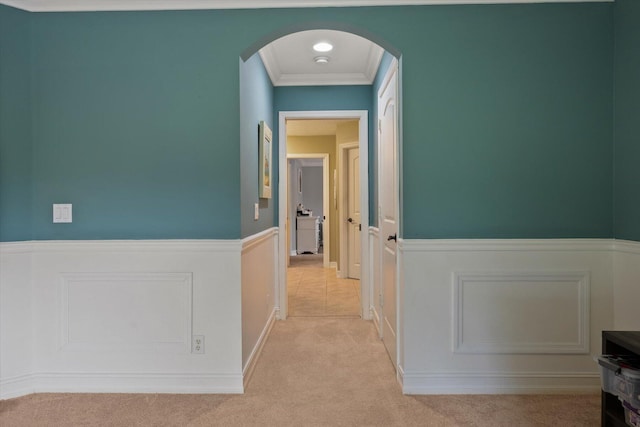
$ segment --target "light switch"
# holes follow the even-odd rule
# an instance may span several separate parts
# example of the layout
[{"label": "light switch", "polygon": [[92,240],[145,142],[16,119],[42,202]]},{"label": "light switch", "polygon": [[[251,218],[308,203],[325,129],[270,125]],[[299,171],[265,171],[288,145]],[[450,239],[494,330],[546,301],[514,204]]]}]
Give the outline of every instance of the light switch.
[{"label": "light switch", "polygon": [[53,204],[53,223],[72,223],[72,204]]},{"label": "light switch", "polygon": [[259,218],[259,205],[260,204],[256,203],[254,205],[254,220],[256,220],[256,222]]}]

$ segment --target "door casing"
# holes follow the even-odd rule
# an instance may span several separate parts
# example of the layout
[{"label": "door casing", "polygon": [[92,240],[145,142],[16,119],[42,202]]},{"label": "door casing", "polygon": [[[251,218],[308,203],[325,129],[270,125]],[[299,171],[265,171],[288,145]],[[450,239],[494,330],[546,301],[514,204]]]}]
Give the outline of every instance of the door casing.
[{"label": "door casing", "polygon": [[[277,296],[278,308],[278,319],[286,319],[288,311],[287,302],[287,277],[286,273],[287,249],[286,235],[287,203],[287,174],[288,166],[286,148],[286,119],[347,119],[358,120],[359,126],[360,170],[360,187],[361,220],[363,231],[361,235],[361,315],[363,319],[371,320],[371,283],[369,275],[369,203],[368,184],[369,180],[368,149],[368,110],[328,110],[326,111],[279,111],[279,138],[278,142],[279,176],[278,186],[279,192],[278,214],[280,229],[278,240],[278,289]],[[333,181],[328,185],[334,185]],[[329,203],[334,203],[330,199]]]}]

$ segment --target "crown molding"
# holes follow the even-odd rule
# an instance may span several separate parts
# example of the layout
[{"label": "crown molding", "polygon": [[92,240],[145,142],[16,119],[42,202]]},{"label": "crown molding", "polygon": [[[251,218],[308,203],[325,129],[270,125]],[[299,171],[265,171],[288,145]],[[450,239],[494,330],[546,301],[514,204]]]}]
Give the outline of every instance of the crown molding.
[{"label": "crown molding", "polygon": [[132,11],[155,10],[191,10],[214,9],[246,9],[279,8],[334,7],[383,6],[430,5],[498,4],[549,3],[615,2],[613,0],[86,0],[82,1],[72,0],[0,0],[0,4],[2,4],[31,12],[69,12],[92,11]]},{"label": "crown molding", "polygon": [[273,86],[315,86],[338,85],[370,85],[372,82],[365,73],[334,73],[330,74],[283,74]]}]

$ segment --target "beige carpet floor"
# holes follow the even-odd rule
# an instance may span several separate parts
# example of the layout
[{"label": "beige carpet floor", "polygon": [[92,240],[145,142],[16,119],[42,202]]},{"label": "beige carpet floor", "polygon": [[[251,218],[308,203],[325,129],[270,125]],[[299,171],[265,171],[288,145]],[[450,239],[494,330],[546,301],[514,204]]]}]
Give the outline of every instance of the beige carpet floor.
[{"label": "beige carpet floor", "polygon": [[332,268],[323,268],[322,254],[316,255],[306,255],[292,256],[287,273],[288,307],[288,314],[293,317],[324,316],[360,317],[360,281],[352,279],[340,279],[336,277],[336,270]]},{"label": "beige carpet floor", "polygon": [[599,426],[599,395],[551,396],[509,396],[487,395],[443,396],[404,396],[395,380],[395,375],[385,351],[371,323],[358,319],[301,317],[277,322],[264,348],[253,377],[244,395],[70,394],[37,394],[0,402],[0,423],[2,427],[25,426],[488,426],[563,426]]}]

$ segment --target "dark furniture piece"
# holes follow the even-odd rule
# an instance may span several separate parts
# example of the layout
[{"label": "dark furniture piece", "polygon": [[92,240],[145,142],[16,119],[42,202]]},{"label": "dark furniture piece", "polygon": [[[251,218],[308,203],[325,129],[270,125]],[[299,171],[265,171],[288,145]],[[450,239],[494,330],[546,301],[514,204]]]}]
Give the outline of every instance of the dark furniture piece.
[{"label": "dark furniture piece", "polygon": [[[634,356],[640,358],[640,331],[602,331],[602,354],[623,355]],[[627,427],[623,406],[616,396],[602,391],[601,423],[603,427]]]}]

